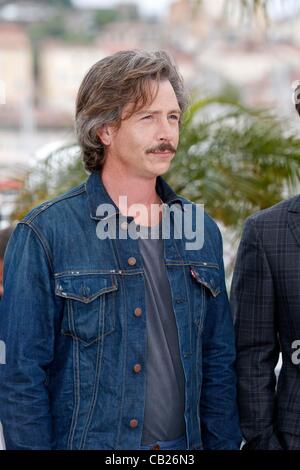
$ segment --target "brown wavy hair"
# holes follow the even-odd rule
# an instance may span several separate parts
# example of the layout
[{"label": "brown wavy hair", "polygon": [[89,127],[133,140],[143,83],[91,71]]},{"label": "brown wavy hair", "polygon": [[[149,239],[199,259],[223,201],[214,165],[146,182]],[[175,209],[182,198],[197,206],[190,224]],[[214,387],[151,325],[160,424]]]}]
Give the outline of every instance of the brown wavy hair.
[{"label": "brown wavy hair", "polygon": [[[118,128],[121,123],[122,111],[127,104],[132,103],[131,114],[144,106],[153,100],[158,90],[159,81],[165,79],[169,80],[173,88],[182,112],[186,109],[187,101],[182,78],[169,54],[164,51],[129,50],[118,52],[99,61],[92,66],[84,78],[78,92],[76,103],[75,126],[85,168],[89,171],[99,170],[103,165],[105,154],[104,147],[96,132],[105,124],[113,124]],[[153,91],[150,80],[155,80],[157,84]]]}]

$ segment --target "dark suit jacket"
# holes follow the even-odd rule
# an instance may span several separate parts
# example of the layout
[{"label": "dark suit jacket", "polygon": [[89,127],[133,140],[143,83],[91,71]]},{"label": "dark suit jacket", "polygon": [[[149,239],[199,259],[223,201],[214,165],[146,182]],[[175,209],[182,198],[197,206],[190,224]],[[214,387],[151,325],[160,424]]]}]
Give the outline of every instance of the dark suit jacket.
[{"label": "dark suit jacket", "polygon": [[[242,238],[238,252],[231,292],[231,301],[236,331],[237,353],[238,395],[241,424],[244,437],[247,443],[245,448],[262,449],[300,449],[300,365],[296,363],[300,361],[300,195],[256,214],[246,221]],[[276,391],[276,383],[274,371],[281,350],[283,362]]]}]

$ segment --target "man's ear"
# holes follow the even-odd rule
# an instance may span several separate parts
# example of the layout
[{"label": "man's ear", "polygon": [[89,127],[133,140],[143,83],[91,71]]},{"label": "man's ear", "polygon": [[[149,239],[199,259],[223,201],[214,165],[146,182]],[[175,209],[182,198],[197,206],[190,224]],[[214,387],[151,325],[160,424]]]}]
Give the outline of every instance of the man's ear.
[{"label": "man's ear", "polygon": [[111,142],[112,130],[111,126],[104,124],[97,131],[97,135],[101,141],[105,146],[109,146]]}]

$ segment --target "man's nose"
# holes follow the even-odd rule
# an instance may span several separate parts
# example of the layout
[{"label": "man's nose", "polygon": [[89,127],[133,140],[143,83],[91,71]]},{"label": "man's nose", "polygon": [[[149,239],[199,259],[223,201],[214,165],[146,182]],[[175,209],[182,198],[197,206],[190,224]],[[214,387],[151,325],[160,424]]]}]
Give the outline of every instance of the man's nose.
[{"label": "man's nose", "polygon": [[163,141],[171,141],[174,137],[174,126],[172,127],[171,123],[166,119],[162,119],[158,124],[157,134],[158,140]]}]

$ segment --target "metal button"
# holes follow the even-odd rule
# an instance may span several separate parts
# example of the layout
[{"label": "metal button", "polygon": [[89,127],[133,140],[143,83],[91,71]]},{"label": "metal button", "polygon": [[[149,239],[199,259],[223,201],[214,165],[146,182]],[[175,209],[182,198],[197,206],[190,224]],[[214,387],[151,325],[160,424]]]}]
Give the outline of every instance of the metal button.
[{"label": "metal button", "polygon": [[138,374],[139,373],[141,372],[142,368],[141,364],[135,364],[133,368],[134,372]]},{"label": "metal button", "polygon": [[138,307],[136,309],[135,307],[134,314],[136,317],[140,317],[142,314],[142,309]]},{"label": "metal button", "polygon": [[121,224],[121,228],[124,230],[126,230],[128,227],[128,223],[125,221],[124,220]]},{"label": "metal button", "polygon": [[128,264],[131,266],[134,266],[136,263],[136,259],[134,257],[130,257],[128,260]]},{"label": "metal button", "polygon": [[131,421],[130,419],[130,426],[132,429],[137,428],[138,424],[138,421],[136,419],[132,419]]}]

